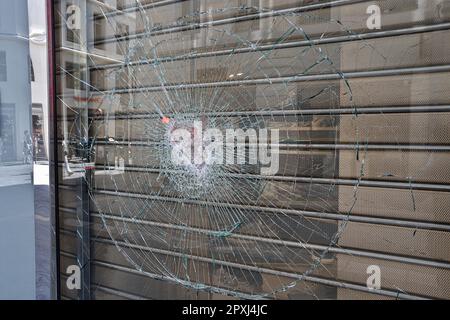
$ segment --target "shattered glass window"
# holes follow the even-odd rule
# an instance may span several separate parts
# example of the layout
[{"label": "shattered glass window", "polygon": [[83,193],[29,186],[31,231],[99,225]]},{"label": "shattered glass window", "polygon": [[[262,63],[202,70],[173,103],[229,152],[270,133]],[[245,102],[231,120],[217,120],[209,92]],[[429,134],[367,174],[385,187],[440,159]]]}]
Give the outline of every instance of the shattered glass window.
[{"label": "shattered glass window", "polygon": [[[379,1],[263,0],[109,1],[55,0],[57,111],[59,170],[58,176],[61,292],[65,299],[218,299],[226,297],[240,299],[382,299],[450,298],[450,177],[449,164],[450,82],[450,0],[391,0]],[[73,270],[79,270],[80,282],[74,281]]]}]

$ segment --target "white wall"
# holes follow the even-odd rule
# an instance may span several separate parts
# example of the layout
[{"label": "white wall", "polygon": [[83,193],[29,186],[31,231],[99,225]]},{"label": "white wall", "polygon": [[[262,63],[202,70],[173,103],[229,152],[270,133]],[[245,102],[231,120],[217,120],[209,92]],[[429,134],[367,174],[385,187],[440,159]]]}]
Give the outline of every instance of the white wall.
[{"label": "white wall", "polygon": [[6,51],[7,67],[7,82],[0,82],[0,107],[7,105],[15,105],[15,139],[8,139],[5,143],[16,144],[15,160],[8,163],[0,162],[0,214],[0,299],[35,299],[35,240],[34,217],[34,191],[32,181],[32,164],[23,164],[23,142],[25,129],[31,134],[31,91],[28,62],[29,57],[28,30],[27,0],[0,0],[0,50]]},{"label": "white wall", "polygon": [[46,5],[46,0],[28,0],[28,11],[34,13],[29,15],[30,52],[31,60],[32,58],[35,74],[35,81],[31,83],[32,93],[32,104],[41,104],[43,107],[43,120],[44,140],[46,152],[48,158],[49,142],[49,138],[48,134],[49,130],[48,113],[48,70],[47,47]]}]

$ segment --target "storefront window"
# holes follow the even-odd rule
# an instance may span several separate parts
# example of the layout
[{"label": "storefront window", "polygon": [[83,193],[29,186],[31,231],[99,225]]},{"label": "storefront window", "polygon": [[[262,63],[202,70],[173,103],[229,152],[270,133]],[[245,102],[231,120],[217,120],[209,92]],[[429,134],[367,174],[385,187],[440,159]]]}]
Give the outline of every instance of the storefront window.
[{"label": "storefront window", "polygon": [[[375,1],[240,0],[174,1],[111,1],[54,0],[57,150],[60,283],[61,297],[69,299],[200,299],[237,298],[301,299],[450,298],[448,282],[450,275],[450,235],[449,138],[450,42],[448,1],[395,0]],[[1,125],[6,133],[12,124]]]}]

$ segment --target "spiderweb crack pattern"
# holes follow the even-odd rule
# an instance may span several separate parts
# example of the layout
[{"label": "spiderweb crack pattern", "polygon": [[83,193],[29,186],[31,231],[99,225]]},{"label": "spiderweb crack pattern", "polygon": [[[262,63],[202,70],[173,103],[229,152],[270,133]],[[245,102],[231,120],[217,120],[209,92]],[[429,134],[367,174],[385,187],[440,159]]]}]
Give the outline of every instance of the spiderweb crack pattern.
[{"label": "spiderweb crack pattern", "polygon": [[[137,9],[134,15],[136,34],[117,36],[114,40],[122,61],[107,69],[91,56],[89,63],[101,82],[85,81],[69,70],[63,69],[64,74],[82,82],[98,100],[98,111],[90,117],[89,125],[81,130],[89,133],[89,140],[72,127],[68,134],[72,143],[66,146],[67,153],[84,153],[83,160],[96,164],[94,178],[89,180],[89,196],[103,225],[102,238],[113,243],[135,269],[190,288],[247,298],[272,298],[296,288],[308,296],[319,298],[313,286],[308,280],[319,275],[324,278],[335,279],[334,253],[329,249],[339,247],[338,240],[346,228],[347,220],[328,222],[303,214],[312,210],[317,214],[337,211],[335,182],[315,184],[312,179],[319,176],[339,177],[338,148],[319,153],[309,146],[315,142],[314,128],[335,128],[328,131],[328,144],[339,144],[338,117],[314,117],[302,111],[326,104],[339,109],[339,96],[346,96],[351,102],[352,88],[339,67],[340,61],[333,61],[315,40],[324,37],[326,33],[309,35],[301,22],[320,21],[344,34],[355,35],[339,21],[312,15],[308,12],[235,5],[235,1],[224,1],[221,8],[200,8],[166,24],[153,21],[158,12],[149,13],[146,4],[136,0],[133,4]],[[280,154],[280,168],[276,176],[262,176],[259,165],[218,165],[186,166],[174,165],[170,157],[172,146],[168,135],[174,127],[187,127],[195,121],[200,121],[205,127],[242,130],[276,128],[281,129]],[[114,32],[121,19],[98,8],[109,32]],[[357,141],[354,155],[361,160],[361,179],[364,172],[364,142]],[[317,89],[315,75],[324,75],[337,81]],[[241,30],[237,24],[219,23],[234,17],[246,23],[247,30]],[[289,49],[293,40],[302,42],[294,51]],[[358,194],[359,182],[354,188],[354,202]],[[355,106],[354,118],[359,115]]]}]

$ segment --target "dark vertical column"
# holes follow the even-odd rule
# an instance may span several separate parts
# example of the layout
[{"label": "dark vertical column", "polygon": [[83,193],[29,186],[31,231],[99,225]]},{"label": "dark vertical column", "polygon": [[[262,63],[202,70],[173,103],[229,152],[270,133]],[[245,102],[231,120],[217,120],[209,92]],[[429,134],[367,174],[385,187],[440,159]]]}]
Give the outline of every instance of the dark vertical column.
[{"label": "dark vertical column", "polygon": [[[90,190],[89,190],[91,183],[91,167],[85,167],[85,174],[84,179],[81,179],[80,201],[81,203],[77,213],[80,218],[81,223],[78,228],[78,256],[81,272],[81,289],[79,294],[80,300],[90,300],[90,292],[91,274],[90,261],[91,257],[90,216]],[[89,157],[85,157],[87,166],[90,160]],[[86,144],[85,155],[89,149]]]},{"label": "dark vertical column", "polygon": [[48,61],[49,83],[49,146],[50,182],[50,195],[52,234],[52,260],[51,273],[52,286],[51,290],[52,298],[56,299],[60,299],[61,295],[60,266],[60,243],[59,220],[59,195],[58,184],[59,174],[58,165],[57,114],[56,91],[56,74],[55,65],[56,61],[55,46],[55,30],[54,15],[55,13],[53,0],[46,0],[47,18]]}]

